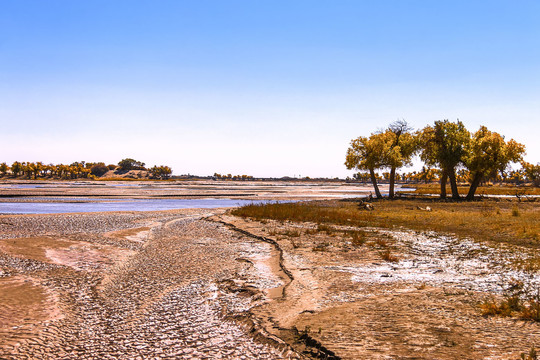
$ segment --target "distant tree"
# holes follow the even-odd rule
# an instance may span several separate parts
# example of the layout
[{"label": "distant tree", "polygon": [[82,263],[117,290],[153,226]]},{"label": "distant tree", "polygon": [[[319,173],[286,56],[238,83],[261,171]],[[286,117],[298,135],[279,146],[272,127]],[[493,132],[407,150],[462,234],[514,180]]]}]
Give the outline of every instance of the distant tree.
[{"label": "distant tree", "polygon": [[11,166],[11,171],[14,176],[18,176],[23,170],[22,168],[22,164],[19,162],[15,161]]},{"label": "distant tree", "polygon": [[446,182],[449,178],[451,186],[453,199],[459,199],[460,197],[457,186],[456,169],[460,164],[462,164],[467,153],[467,149],[470,139],[470,134],[467,130],[462,122],[458,120],[454,123],[447,120],[435,121],[434,125],[425,127],[419,134],[421,153],[420,158],[429,166],[438,166],[441,170],[440,180],[441,184],[441,198],[446,198]]},{"label": "distant tree", "polygon": [[160,179],[165,179],[169,178],[172,173],[172,169],[170,167],[166,166],[155,166],[150,169],[150,173],[152,174],[152,177]]},{"label": "distant tree", "polygon": [[1,176],[5,176],[9,170],[10,169],[8,165],[4,162],[0,164],[0,173],[3,175]]},{"label": "distant tree", "polygon": [[523,172],[525,176],[529,181],[533,182],[534,186],[540,187],[540,162],[536,165],[534,165],[524,161],[522,161],[521,164],[523,168]]},{"label": "distant tree", "polygon": [[145,163],[129,158],[128,158],[121,160],[118,164],[118,165],[121,171],[138,170],[145,170]]},{"label": "distant tree", "polygon": [[479,130],[473,134],[467,153],[465,160],[465,166],[469,169],[471,177],[470,180],[471,185],[467,196],[467,200],[472,200],[477,189],[481,182],[488,177],[493,176],[499,172],[504,172],[510,163],[522,161],[522,157],[525,152],[525,146],[517,142],[512,139],[506,142],[503,136],[495,132],[489,131],[485,126],[481,126]]},{"label": "distant tree", "polygon": [[107,173],[109,170],[109,168],[103,163],[96,163],[98,164],[94,164],[90,169],[90,172],[92,175],[100,177]]}]

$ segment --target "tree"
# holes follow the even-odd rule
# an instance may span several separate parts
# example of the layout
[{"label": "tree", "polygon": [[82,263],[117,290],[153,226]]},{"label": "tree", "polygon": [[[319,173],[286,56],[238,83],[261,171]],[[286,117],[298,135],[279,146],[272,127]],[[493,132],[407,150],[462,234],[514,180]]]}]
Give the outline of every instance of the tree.
[{"label": "tree", "polygon": [[370,176],[377,198],[382,198],[377,182],[377,178],[375,170],[385,166],[385,159],[383,155],[388,152],[387,146],[388,142],[384,141],[382,134],[372,134],[370,138],[360,137],[351,141],[350,146],[347,151],[345,164],[348,169],[356,169],[362,171],[369,171]]},{"label": "tree", "polygon": [[467,130],[462,122],[458,120],[454,123],[447,120],[435,121],[434,125],[425,127],[419,134],[421,151],[421,159],[429,166],[438,166],[441,170],[440,182],[441,184],[441,198],[446,198],[446,180],[450,180],[452,195],[452,199],[460,199],[457,186],[456,173],[456,169],[463,161],[467,152],[467,147],[470,140],[470,134]]},{"label": "tree", "polygon": [[4,162],[0,164],[0,174],[1,172],[4,177],[9,169],[10,169],[8,165]]},{"label": "tree", "polygon": [[23,170],[22,168],[22,164],[20,162],[16,161],[12,164],[11,169],[11,171],[14,176],[18,176],[21,171]]},{"label": "tree", "polygon": [[170,167],[166,166],[155,166],[150,169],[151,175],[155,178],[161,179],[165,179],[169,178],[172,173],[172,169]]},{"label": "tree", "polygon": [[417,150],[417,139],[411,132],[412,129],[405,120],[399,120],[389,125],[391,126],[384,132],[385,140],[390,143],[385,147],[388,151],[383,154],[385,165],[390,168],[389,181],[389,198],[394,198],[395,179],[396,175],[396,169],[411,164],[412,157]]},{"label": "tree", "polygon": [[469,145],[465,161],[465,166],[469,169],[471,176],[470,182],[471,182],[470,188],[466,198],[468,200],[472,200],[476,191],[481,181],[488,177],[493,176],[499,172],[504,172],[510,163],[522,161],[522,157],[525,152],[525,146],[517,142],[512,139],[505,143],[504,137],[498,133],[489,131],[485,126],[481,126],[479,130],[473,135]]},{"label": "tree", "polygon": [[540,185],[540,162],[536,165],[534,165],[524,161],[522,161],[521,164],[523,168],[524,173],[527,179],[533,182],[534,186],[539,187]]},{"label": "tree", "polygon": [[118,165],[121,171],[138,170],[145,170],[145,163],[141,162],[135,160],[130,158],[128,158],[121,160],[118,164]]},{"label": "tree", "polygon": [[412,130],[405,120],[399,120],[389,125],[387,129],[381,132],[373,133],[369,138],[361,137],[351,141],[351,145],[347,152],[346,160],[345,164],[348,169],[356,169],[364,171],[369,171],[372,183],[378,198],[382,197],[378,187],[375,169],[388,168],[390,171],[384,176],[389,182],[389,198],[393,198],[396,178],[396,170],[403,166],[411,164],[411,159],[417,149],[417,141],[415,136],[410,131]]}]

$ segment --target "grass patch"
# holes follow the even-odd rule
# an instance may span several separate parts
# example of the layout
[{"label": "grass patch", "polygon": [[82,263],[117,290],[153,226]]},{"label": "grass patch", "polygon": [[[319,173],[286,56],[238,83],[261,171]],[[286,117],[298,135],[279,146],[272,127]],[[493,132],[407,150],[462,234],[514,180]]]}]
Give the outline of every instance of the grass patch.
[{"label": "grass patch", "polygon": [[384,250],[386,251],[381,252],[381,257],[384,261],[391,262],[398,262],[399,260],[396,256],[391,253],[389,249]]},{"label": "grass patch", "polygon": [[506,294],[500,302],[496,301],[493,297],[483,302],[480,306],[483,316],[511,316],[518,317],[525,320],[540,321],[540,290],[537,291],[536,295],[527,295],[523,289],[524,284],[520,281],[514,281],[506,291]]},{"label": "grass patch", "polygon": [[[476,195],[510,195],[514,196],[533,195],[540,195],[540,188],[531,186],[523,186],[495,185],[491,186],[479,186],[476,192]],[[440,194],[440,184],[436,183],[432,183],[428,184],[410,184],[405,187],[403,187],[401,192],[410,193],[412,192],[421,195],[427,195]],[[459,195],[466,196],[469,190],[469,186],[458,186]],[[451,195],[451,190],[450,186],[447,186],[447,194]],[[406,187],[414,188],[416,190],[412,191]]]},{"label": "grass patch", "polygon": [[356,247],[359,247],[365,244],[366,240],[366,234],[364,231],[358,230],[349,230],[351,231],[346,231],[345,230],[344,235],[349,237],[352,245]]},{"label": "grass patch", "polygon": [[[252,204],[237,208],[231,211],[233,215],[252,218],[257,220],[272,219],[281,221],[308,222],[318,224],[316,232],[322,231],[331,234],[337,231],[332,225],[341,225],[359,227],[373,226],[387,228],[402,227],[414,230],[451,233],[481,241],[489,241],[507,243],[540,249],[540,202],[519,203],[519,216],[513,215],[513,209],[516,205],[516,201],[498,201],[491,199],[472,202],[449,202],[433,199],[399,199],[377,201],[374,211],[363,211],[358,209],[357,202],[351,201],[321,201],[274,204]],[[428,206],[432,208],[431,212],[417,210]]]},{"label": "grass patch", "polygon": [[517,296],[510,296],[499,302],[492,298],[492,299],[484,301],[480,306],[483,316],[502,316],[507,317],[514,316],[525,320],[540,321],[540,297],[538,296],[533,297],[523,300]]},{"label": "grass patch", "polygon": [[281,233],[281,234],[285,236],[292,237],[300,237],[301,233],[299,230],[294,230],[288,229]]}]

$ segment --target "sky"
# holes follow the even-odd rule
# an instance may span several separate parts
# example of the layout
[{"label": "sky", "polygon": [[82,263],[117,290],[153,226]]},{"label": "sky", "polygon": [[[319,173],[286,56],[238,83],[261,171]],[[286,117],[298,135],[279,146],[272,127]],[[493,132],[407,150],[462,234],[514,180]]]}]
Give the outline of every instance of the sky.
[{"label": "sky", "polygon": [[540,1],[426,1],[402,0],[368,1],[267,0],[253,1],[169,0],[149,1],[126,0],[58,1],[2,0],[0,4],[0,162],[39,161],[46,163],[70,163],[77,161],[116,163],[127,156],[151,165],[170,165],[175,175],[227,173],[267,177],[295,176],[344,177],[354,174],[344,166],[345,154],[351,139],[378,131],[401,118],[418,130],[441,119],[460,120],[473,132],[482,125],[526,145],[526,161],[540,163]]}]

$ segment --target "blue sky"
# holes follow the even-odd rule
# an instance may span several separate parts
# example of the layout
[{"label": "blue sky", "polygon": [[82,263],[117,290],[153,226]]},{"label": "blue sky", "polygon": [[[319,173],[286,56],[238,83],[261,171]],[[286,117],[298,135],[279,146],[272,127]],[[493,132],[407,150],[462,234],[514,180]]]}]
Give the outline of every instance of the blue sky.
[{"label": "blue sky", "polygon": [[0,161],[35,161],[68,163],[81,160],[114,163],[127,156],[151,164],[169,164],[177,175],[186,173],[206,175],[216,172],[262,176],[347,176],[353,174],[342,165],[350,139],[373,132],[402,117],[417,129],[440,119],[461,120],[473,131],[482,125],[527,145],[527,161],[540,162],[539,130],[540,98],[540,1],[523,1],[289,1],[36,1],[16,0],[0,2],[0,119],[3,139],[0,143]]}]

